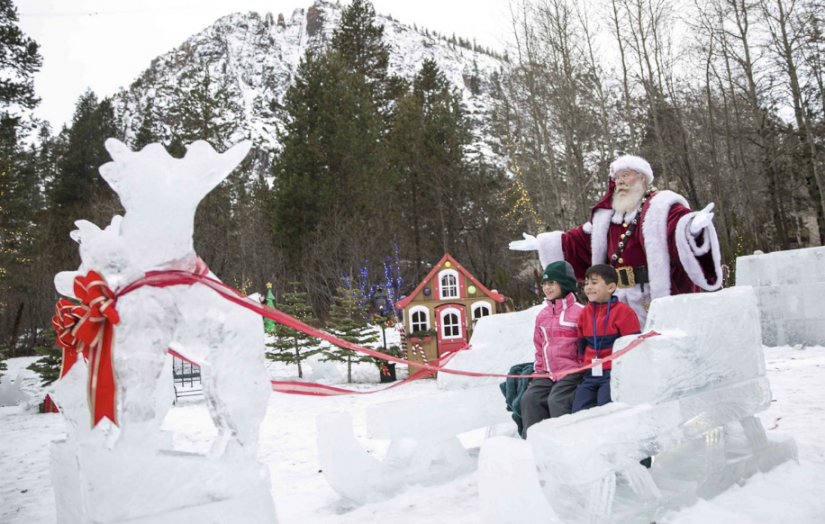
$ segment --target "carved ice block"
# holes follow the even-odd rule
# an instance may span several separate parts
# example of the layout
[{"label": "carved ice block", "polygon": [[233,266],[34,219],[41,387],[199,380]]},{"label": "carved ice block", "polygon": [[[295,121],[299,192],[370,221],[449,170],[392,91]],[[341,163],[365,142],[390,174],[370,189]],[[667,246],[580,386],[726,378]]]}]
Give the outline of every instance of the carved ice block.
[{"label": "carved ice block", "polygon": [[367,408],[367,422],[369,435],[374,438],[411,438],[431,440],[442,440],[462,433],[494,424],[510,422],[511,418],[498,385],[488,385],[467,390],[443,392],[423,398],[412,398],[384,403]]},{"label": "carved ice block", "polygon": [[[646,329],[661,332],[662,336],[654,337],[614,361],[611,382],[612,400],[628,404],[659,403],[765,376],[765,368],[756,298],[751,288],[733,288],[718,292],[676,296],[658,299],[652,304]],[[624,337],[617,342],[613,351],[620,351],[636,337]]]},{"label": "carved ice block", "polygon": [[741,257],[737,258],[736,286],[752,286],[756,294],[761,314],[761,326],[764,343],[770,346],[796,344],[825,345],[825,310],[820,302],[825,290],[825,246]]},{"label": "carved ice block", "polygon": [[62,440],[51,445],[51,465],[52,481],[55,488],[58,524],[127,524],[177,524],[226,523],[272,524],[277,521],[274,506],[269,490],[269,473],[266,467],[254,461],[237,462],[210,460],[201,455],[169,451],[152,451],[124,448],[101,451],[96,445],[82,445],[77,449]]},{"label": "carved ice block", "polygon": [[[546,306],[540,305],[524,311],[486,316],[478,320],[470,342],[471,349],[459,352],[445,367],[451,369],[494,374],[504,374],[515,364],[535,361],[535,349],[533,338],[536,316]],[[500,383],[503,379],[492,377],[476,377],[439,373],[438,380],[439,389],[445,390],[468,389]]]}]

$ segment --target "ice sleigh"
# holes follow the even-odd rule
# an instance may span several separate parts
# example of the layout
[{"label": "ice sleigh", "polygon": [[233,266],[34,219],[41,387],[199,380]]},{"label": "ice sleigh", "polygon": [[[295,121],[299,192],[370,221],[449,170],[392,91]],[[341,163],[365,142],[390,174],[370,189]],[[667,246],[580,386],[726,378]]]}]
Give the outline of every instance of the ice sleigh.
[{"label": "ice sleigh", "polygon": [[[318,419],[318,447],[321,467],[329,484],[346,500],[358,504],[392,496],[406,485],[439,483],[472,470],[475,463],[458,439],[458,435],[475,429],[493,427],[506,422],[514,435],[516,429],[498,386],[500,378],[477,378],[440,373],[438,379],[439,392],[428,396],[382,403],[368,408],[366,414],[368,435],[372,438],[389,439],[391,443],[386,458],[382,461],[367,453],[356,439],[350,416],[344,412],[322,415]],[[532,338],[536,316],[543,306],[537,306],[526,311],[488,316],[479,320],[473,335],[471,350],[460,352],[447,364],[448,368],[485,373],[505,373],[513,363],[533,361],[534,355]]]},{"label": "ice sleigh", "polygon": [[[612,404],[537,424],[528,431],[527,441],[493,439],[482,446],[479,470],[479,491],[488,496],[486,522],[505,522],[495,507],[536,507],[542,503],[538,489],[514,490],[515,480],[538,476],[543,485],[543,495],[556,515],[566,522],[650,523],[664,511],[693,504],[698,497],[709,498],[759,471],[766,471],[781,463],[798,457],[794,439],[767,434],[755,414],[770,407],[771,393],[765,370],[756,297],[750,286],[711,293],[678,296],[654,301],[645,331],[654,330],[663,335],[651,338],[613,362]],[[654,467],[646,469],[638,461],[655,455]],[[633,337],[626,337],[618,342],[615,351],[627,346]]]},{"label": "ice sleigh", "polygon": [[[752,288],[741,287],[710,294],[683,295],[655,301],[646,328],[663,334],[648,340],[613,363],[613,404],[541,423],[530,428],[527,441],[501,436],[484,441],[479,462],[479,489],[486,522],[514,522],[541,513],[550,521],[650,522],[662,511],[695,503],[698,497],[711,497],[744,478],[797,457],[794,439],[768,436],[755,414],[770,406],[771,394],[765,371],[756,298]],[[374,406],[366,412],[369,437],[391,439],[390,451],[383,462],[366,453],[356,441],[348,415],[336,414],[319,417],[319,451],[328,482],[344,497],[359,503],[395,493],[406,484],[444,478],[472,468],[472,462],[455,436],[463,432],[511,420],[497,387],[498,380],[440,374],[438,394]],[[499,373],[515,363],[532,360],[532,326],[539,307],[524,312],[486,317],[479,322],[470,351],[459,354],[450,364],[450,368]],[[655,455],[655,465],[648,471],[638,461]],[[628,336],[617,344],[617,351],[634,340]]]}]

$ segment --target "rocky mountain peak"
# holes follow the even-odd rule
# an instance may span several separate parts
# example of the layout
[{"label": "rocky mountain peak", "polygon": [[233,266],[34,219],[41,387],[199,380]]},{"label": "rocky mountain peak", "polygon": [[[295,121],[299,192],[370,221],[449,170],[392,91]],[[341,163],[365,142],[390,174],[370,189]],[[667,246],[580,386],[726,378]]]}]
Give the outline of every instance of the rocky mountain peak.
[{"label": "rocky mountain peak", "polygon": [[[234,13],[221,18],[171,51],[153,60],[151,66],[128,88],[122,90],[115,96],[115,104],[125,130],[126,141],[133,141],[149,114],[157,121],[161,135],[171,134],[176,122],[172,116],[182,97],[187,97],[193,89],[206,88],[227,97],[226,111],[215,119],[232,123],[234,131],[227,136],[225,144],[214,144],[221,149],[243,138],[251,138],[259,149],[272,152],[279,149],[278,133],[285,116],[281,110],[284,93],[292,82],[299,63],[307,49],[326,47],[341,17],[341,6],[318,0],[307,8],[296,8],[288,21],[279,13],[276,23],[272,14]],[[457,44],[420,29],[416,29],[379,14],[377,20],[385,26],[384,38],[390,47],[390,72],[411,79],[427,58],[435,60],[449,81],[460,94],[467,114],[473,124],[474,144],[469,154],[482,155],[500,165],[503,161],[490,145],[498,140],[492,135],[490,119],[494,106],[491,96],[491,76],[507,64],[502,59]]]}]

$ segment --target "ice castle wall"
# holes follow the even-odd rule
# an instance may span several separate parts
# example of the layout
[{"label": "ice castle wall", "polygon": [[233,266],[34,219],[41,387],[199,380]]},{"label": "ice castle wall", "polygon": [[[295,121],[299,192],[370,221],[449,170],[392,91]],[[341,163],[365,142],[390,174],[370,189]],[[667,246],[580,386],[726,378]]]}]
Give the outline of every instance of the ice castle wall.
[{"label": "ice castle wall", "polygon": [[825,247],[810,248],[739,257],[736,266],[736,286],[752,286],[756,293],[761,317],[762,338],[765,345],[772,346],[801,344],[812,345],[825,345]]}]

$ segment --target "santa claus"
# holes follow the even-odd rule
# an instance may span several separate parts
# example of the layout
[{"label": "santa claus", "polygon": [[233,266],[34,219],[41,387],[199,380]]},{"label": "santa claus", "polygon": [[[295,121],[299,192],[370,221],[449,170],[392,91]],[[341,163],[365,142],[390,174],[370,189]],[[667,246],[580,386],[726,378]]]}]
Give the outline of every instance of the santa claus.
[{"label": "santa claus", "polygon": [[510,242],[510,250],[538,250],[542,266],[564,259],[572,265],[579,280],[583,280],[586,269],[591,265],[608,263],[615,267],[619,276],[619,284],[615,296],[632,307],[637,314],[641,325],[645,325],[649,304],[656,298],[701,290],[714,291],[722,286],[721,257],[717,235],[712,222],[712,203],[699,212],[691,211],[686,199],[671,191],[658,191],[652,185],[654,178],[650,164],[641,157],[626,155],[613,162],[610,167],[608,191],[601,201],[592,208],[591,221],[566,232],[557,231],[539,234],[537,238],[524,233],[524,240]]}]

